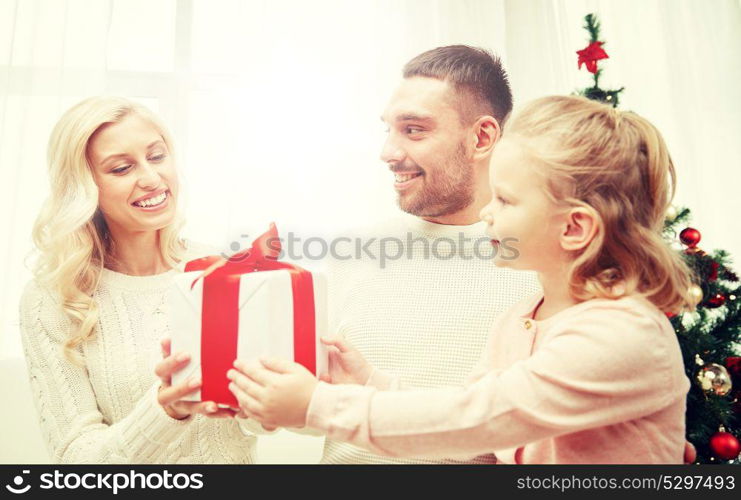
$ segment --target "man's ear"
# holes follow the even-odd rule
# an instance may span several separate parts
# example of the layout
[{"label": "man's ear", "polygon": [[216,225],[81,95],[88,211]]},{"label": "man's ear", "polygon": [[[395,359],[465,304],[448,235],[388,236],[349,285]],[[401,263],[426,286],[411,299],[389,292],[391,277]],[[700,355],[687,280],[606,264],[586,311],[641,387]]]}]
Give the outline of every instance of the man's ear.
[{"label": "man's ear", "polygon": [[470,140],[473,144],[473,160],[476,161],[488,158],[494,147],[501,137],[502,130],[498,122],[494,117],[486,115],[477,119],[473,126],[473,135]]},{"label": "man's ear", "polygon": [[576,207],[569,210],[565,217],[560,236],[560,243],[562,248],[567,251],[578,251],[587,247],[595,237],[599,228],[599,217],[593,209],[585,207]]}]

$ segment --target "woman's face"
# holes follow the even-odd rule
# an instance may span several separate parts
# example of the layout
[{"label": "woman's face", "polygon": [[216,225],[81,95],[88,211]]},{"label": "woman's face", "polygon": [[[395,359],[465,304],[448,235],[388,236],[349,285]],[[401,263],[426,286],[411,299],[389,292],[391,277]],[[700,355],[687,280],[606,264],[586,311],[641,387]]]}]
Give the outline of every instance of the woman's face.
[{"label": "woman's face", "polygon": [[97,130],[88,143],[87,154],[99,192],[99,207],[112,234],[155,231],[171,224],[175,217],[178,182],[174,161],[162,136],[155,126],[145,119],[132,112],[119,122],[107,124]]}]

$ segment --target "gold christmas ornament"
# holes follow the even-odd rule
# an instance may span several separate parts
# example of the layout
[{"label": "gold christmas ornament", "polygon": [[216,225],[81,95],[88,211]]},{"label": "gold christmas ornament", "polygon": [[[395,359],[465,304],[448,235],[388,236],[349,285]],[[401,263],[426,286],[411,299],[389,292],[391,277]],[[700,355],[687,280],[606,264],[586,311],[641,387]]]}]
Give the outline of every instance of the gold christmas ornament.
[{"label": "gold christmas ornament", "polygon": [[732,390],[732,384],[730,376],[726,368],[721,365],[714,363],[709,363],[702,366],[696,375],[696,379],[704,391],[709,394],[711,393],[720,396],[725,396]]},{"label": "gold christmas ornament", "polygon": [[678,215],[678,211],[676,207],[672,205],[670,205],[670,206],[667,210],[665,215],[665,219],[670,222],[674,221]]},{"label": "gold christmas ornament", "polygon": [[691,285],[688,290],[691,297],[695,306],[701,303],[703,299],[703,291],[699,286],[695,285]]}]

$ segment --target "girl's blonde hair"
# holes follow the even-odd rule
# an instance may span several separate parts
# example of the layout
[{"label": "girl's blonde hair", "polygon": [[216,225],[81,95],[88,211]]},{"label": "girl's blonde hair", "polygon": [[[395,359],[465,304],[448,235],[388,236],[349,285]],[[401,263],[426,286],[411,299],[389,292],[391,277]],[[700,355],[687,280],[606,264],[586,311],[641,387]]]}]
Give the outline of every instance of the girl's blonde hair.
[{"label": "girl's blonde hair", "polygon": [[[98,190],[87,156],[88,143],[95,132],[107,124],[120,122],[126,116],[135,114],[147,120],[159,131],[171,154],[174,150],[170,134],[159,118],[143,106],[123,98],[113,97],[93,97],[80,102],[65,113],[53,129],[48,146],[48,163],[51,191],[34,225],[33,239],[39,253],[33,272],[37,282],[60,296],[62,309],[71,320],[73,327],[64,346],[65,355],[72,359],[78,359],[74,353],[81,344],[93,336],[98,318],[98,308],[93,296],[98,286],[101,273],[115,245],[104,219],[98,208]],[[179,214],[173,223],[158,231],[159,250],[164,260],[171,266],[176,266],[183,249],[183,243],[179,236],[182,221]]]},{"label": "girl's blonde hair", "polygon": [[688,292],[694,278],[681,256],[668,245],[662,236],[665,215],[675,191],[676,175],[668,150],[658,130],[645,119],[632,112],[621,112],[609,106],[582,97],[568,96],[549,96],[531,101],[512,118],[505,131],[505,137],[514,139],[534,158],[546,181],[548,194],[556,203],[590,208],[597,214],[597,231],[595,237],[586,248],[577,253],[569,271],[569,285],[572,296],[580,301],[595,298],[614,298],[635,293],[642,295],[663,311],[676,312],[693,309],[695,305]]}]

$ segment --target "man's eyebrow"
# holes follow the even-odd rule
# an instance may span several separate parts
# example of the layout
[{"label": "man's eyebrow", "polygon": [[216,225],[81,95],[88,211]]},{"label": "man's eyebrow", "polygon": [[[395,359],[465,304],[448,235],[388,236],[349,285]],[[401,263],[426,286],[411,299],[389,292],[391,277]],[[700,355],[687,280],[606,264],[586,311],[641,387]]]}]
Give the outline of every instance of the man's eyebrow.
[{"label": "man's eyebrow", "polygon": [[[435,118],[431,115],[422,115],[411,113],[405,113],[395,117],[394,121],[398,123],[399,122],[411,121],[422,122],[433,122]],[[383,123],[387,123],[387,119],[384,115],[380,115],[380,119]]]},{"label": "man's eyebrow", "polygon": [[410,113],[408,113],[397,116],[395,120],[397,122],[409,121],[428,122],[434,120],[433,116],[429,115],[422,115]]}]

